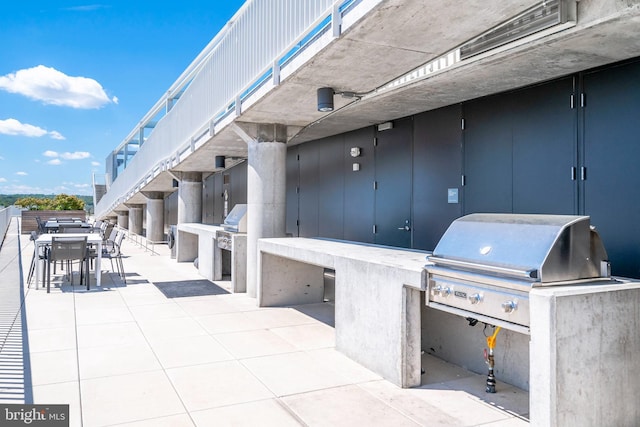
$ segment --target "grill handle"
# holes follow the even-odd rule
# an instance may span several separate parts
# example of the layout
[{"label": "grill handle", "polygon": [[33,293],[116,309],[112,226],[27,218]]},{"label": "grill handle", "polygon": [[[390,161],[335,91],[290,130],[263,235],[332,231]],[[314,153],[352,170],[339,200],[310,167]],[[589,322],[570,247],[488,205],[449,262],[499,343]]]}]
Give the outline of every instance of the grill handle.
[{"label": "grill handle", "polygon": [[468,270],[470,269],[476,271],[487,271],[498,274],[513,277],[531,279],[538,279],[538,269],[522,270],[496,266],[485,264],[481,264],[464,261],[428,256],[427,259],[437,265],[463,269]]}]

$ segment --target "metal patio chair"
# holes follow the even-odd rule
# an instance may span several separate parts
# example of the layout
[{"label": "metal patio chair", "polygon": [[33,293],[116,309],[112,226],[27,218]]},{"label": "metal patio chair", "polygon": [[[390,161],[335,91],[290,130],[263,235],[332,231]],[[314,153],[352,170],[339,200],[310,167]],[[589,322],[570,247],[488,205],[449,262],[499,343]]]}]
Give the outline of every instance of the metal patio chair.
[{"label": "metal patio chair", "polygon": [[103,252],[103,259],[108,258],[111,262],[111,270],[114,271],[113,264],[113,260],[116,259],[116,267],[118,274],[126,285],[126,278],[123,265],[122,258],[121,246],[126,233],[123,231],[119,231],[111,242],[111,247],[105,252]]},{"label": "metal patio chair", "polygon": [[[38,237],[38,233],[35,231],[30,232],[30,239],[34,245],[34,250],[27,279],[27,287],[29,287],[35,273],[36,269],[36,263],[40,261],[45,261],[46,257],[47,249],[42,247],[39,252],[35,242]],[[42,272],[43,274],[42,280],[44,283],[44,276],[45,272],[43,268]]]},{"label": "metal patio chair", "polygon": [[82,284],[84,270],[86,265],[86,272],[84,275],[88,291],[90,286],[89,273],[89,259],[87,251],[87,237],[66,237],[62,235],[52,237],[51,245],[47,252],[46,258],[47,260],[47,293],[50,292],[51,264],[54,263],[54,274],[55,272],[55,263],[58,261],[66,262],[67,267],[66,270],[70,277],[70,281],[73,286],[73,262],[78,261],[80,265],[80,284]]}]

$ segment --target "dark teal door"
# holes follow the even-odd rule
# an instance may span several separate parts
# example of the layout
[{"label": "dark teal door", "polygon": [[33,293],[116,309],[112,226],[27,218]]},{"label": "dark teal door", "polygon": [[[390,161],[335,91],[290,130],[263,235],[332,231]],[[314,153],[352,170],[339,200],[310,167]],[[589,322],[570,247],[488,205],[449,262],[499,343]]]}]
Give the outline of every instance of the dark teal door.
[{"label": "dark teal door", "polygon": [[377,244],[408,248],[412,247],[411,193],[412,189],[412,148],[413,126],[412,117],[393,121],[393,128],[377,132],[377,144],[375,148],[375,242]]}]

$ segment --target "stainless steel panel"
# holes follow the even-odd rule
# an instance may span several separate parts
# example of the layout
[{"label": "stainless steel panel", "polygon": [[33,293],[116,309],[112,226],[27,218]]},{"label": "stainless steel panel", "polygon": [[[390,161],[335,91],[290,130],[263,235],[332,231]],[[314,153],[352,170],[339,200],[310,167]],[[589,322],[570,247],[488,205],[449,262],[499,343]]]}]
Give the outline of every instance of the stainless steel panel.
[{"label": "stainless steel panel", "polygon": [[481,271],[485,273],[508,277],[525,278],[543,284],[554,282],[575,280],[600,277],[601,263],[607,260],[606,252],[598,235],[590,226],[588,216],[553,215],[496,214],[471,214],[454,221],[444,235],[428,259],[436,264],[458,263],[452,268]]},{"label": "stainless steel panel", "polygon": [[429,274],[428,285],[428,305],[433,302],[459,308],[468,312],[470,317],[479,314],[499,319],[519,325],[529,326],[530,318],[528,292],[488,285],[485,283],[472,281],[454,277]]}]

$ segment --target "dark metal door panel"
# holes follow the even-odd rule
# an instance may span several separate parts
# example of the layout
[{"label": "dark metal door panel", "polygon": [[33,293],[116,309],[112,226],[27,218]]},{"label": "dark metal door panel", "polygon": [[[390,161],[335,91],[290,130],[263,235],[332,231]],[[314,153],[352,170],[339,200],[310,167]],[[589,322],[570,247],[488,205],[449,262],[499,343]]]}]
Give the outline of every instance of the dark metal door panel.
[{"label": "dark metal door panel", "polygon": [[637,128],[640,115],[640,61],[584,75],[585,105],[582,109],[584,124],[584,180],[582,182],[584,214],[591,216],[591,222],[598,229],[610,259],[613,274],[630,277],[640,278],[640,151],[640,133]]},{"label": "dark metal door panel", "polygon": [[213,174],[203,180],[202,195],[202,224],[214,224],[214,216],[215,190],[214,186],[215,174]]},{"label": "dark metal door panel", "polygon": [[[462,143],[461,116],[461,105],[456,105],[416,115],[414,123],[413,204],[413,247],[417,249],[433,250],[436,245],[452,221],[461,216],[462,211],[461,207]],[[449,190],[458,190],[458,202],[449,199]]]},{"label": "dark metal door panel", "polygon": [[465,181],[463,210],[465,214],[483,212],[512,213],[513,180],[512,173],[512,133],[510,124],[511,116],[511,102],[507,97],[499,95],[469,102],[464,105],[465,128],[464,133],[464,169]]},{"label": "dark metal door panel", "polygon": [[217,173],[212,176],[214,177],[213,184],[213,224],[221,224],[224,220],[223,213],[224,207],[223,184],[223,173]]},{"label": "dark metal door panel", "polygon": [[318,219],[319,223],[318,228],[318,235],[322,237],[331,238],[342,239],[343,235],[344,211],[344,160],[347,155],[344,150],[344,135],[340,135],[324,139],[318,142],[320,146],[318,161],[319,178],[318,183],[318,204],[319,212]]},{"label": "dark metal door panel", "polygon": [[577,214],[577,181],[572,179],[572,168],[577,165],[577,110],[571,107],[571,95],[573,94],[574,78],[568,78],[509,94],[512,102],[513,168],[513,213]]},{"label": "dark metal door panel", "polygon": [[375,222],[376,228],[375,243],[385,245],[410,248],[412,243],[411,195],[412,191],[412,152],[413,118],[394,120],[394,128],[377,132],[377,145],[375,149],[375,175],[377,186],[375,193]]},{"label": "dark metal door panel", "polygon": [[[373,184],[375,177],[374,170],[375,166],[373,141],[374,137],[374,127],[369,127],[344,134],[345,140],[344,145],[345,155],[350,157],[344,163],[344,239],[367,243],[374,243],[373,229],[374,221],[374,195]],[[362,153],[357,157],[352,157],[347,154],[352,147],[359,147]],[[357,171],[353,171],[353,163],[358,163],[361,168]]]},{"label": "dark metal door panel", "polygon": [[317,237],[319,221],[318,215],[319,211],[318,186],[319,172],[318,168],[319,146],[315,141],[310,143],[302,144],[298,147],[299,157],[299,193],[298,197],[299,203],[299,235],[302,237]]},{"label": "dark metal door panel", "polygon": [[286,221],[285,225],[287,234],[295,237],[299,237],[298,226],[298,218],[299,220],[298,210],[299,203],[297,190],[299,183],[299,166],[297,157],[298,155],[298,146],[288,148],[286,158]]},{"label": "dark metal door panel", "polygon": [[229,212],[237,204],[247,204],[247,182],[248,162],[245,161],[235,166],[229,170],[231,179]]}]

